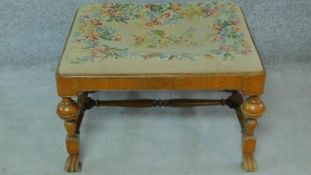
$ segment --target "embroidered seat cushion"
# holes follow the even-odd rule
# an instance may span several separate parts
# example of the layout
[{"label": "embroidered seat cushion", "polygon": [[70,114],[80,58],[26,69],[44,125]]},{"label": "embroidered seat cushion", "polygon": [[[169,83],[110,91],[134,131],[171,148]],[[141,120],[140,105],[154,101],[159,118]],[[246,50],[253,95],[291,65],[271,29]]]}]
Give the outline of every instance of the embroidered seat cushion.
[{"label": "embroidered seat cushion", "polygon": [[104,4],[91,4],[85,5],[78,9],[62,57],[59,67],[59,73],[65,75],[132,74],[174,74],[197,73],[235,73],[262,72],[263,68],[259,57],[249,32],[241,10],[237,5],[230,3],[215,3],[181,4],[176,3],[166,4],[131,4],[108,3]]}]

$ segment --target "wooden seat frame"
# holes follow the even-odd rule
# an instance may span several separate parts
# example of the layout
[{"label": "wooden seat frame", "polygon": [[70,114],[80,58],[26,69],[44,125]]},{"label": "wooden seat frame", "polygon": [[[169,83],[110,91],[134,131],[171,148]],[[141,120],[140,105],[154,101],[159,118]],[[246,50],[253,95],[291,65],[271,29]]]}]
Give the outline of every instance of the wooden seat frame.
[{"label": "wooden seat frame", "polygon": [[[226,105],[235,110],[237,114],[242,130],[242,160],[243,158],[242,167],[245,171],[255,171],[257,167],[254,157],[254,153],[256,144],[256,140],[254,136],[254,131],[257,125],[257,119],[262,116],[265,110],[265,106],[259,97],[264,91],[265,75],[265,71],[257,73],[215,74],[190,74],[184,75],[180,74],[170,75],[79,75],[60,75],[57,70],[56,75],[58,94],[62,99],[57,108],[57,112],[61,119],[65,120],[65,126],[67,133],[67,137],[66,141],[68,156],[65,165],[65,170],[69,172],[76,172],[81,171],[79,137],[80,127],[85,111],[95,106],[110,106],[133,107],[149,107],[158,106],[181,107],[220,105]],[[226,99],[214,100],[192,99],[181,99],[159,100],[142,99],[134,100],[105,100],[107,101],[94,100],[88,97],[88,93],[96,91],[104,91],[109,92],[109,90],[118,90],[122,91],[135,90],[220,90],[231,91],[231,96]],[[241,93],[249,98],[244,99]],[[75,102],[72,97],[78,97]]]}]

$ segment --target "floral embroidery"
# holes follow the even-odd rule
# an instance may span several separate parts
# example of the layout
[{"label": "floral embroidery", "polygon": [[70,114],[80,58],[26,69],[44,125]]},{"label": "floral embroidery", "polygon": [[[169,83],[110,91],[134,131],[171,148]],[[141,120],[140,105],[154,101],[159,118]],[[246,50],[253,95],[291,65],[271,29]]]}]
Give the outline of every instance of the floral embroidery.
[{"label": "floral embroidery", "polygon": [[[247,30],[241,26],[243,22],[238,7],[229,3],[209,3],[187,4],[169,3],[171,4],[145,4],[143,5],[131,3],[127,4],[111,3],[106,4],[94,4],[85,6],[79,10],[69,41],[68,49],[81,54],[70,57],[72,64],[76,64],[99,61],[112,58],[117,59],[124,58],[140,58],[144,60],[156,59],[165,60],[194,60],[204,58],[208,60],[213,60],[214,58],[227,59],[233,59],[240,55],[248,55],[252,54],[254,49],[249,38],[246,34]],[[190,49],[195,51],[186,52],[185,49]],[[187,24],[195,24],[193,27]]]},{"label": "floral embroidery", "polygon": [[163,48],[168,48],[171,46],[179,45],[192,46],[197,44],[198,43],[192,40],[193,34],[195,30],[195,29],[191,27],[188,29],[180,35],[179,36],[171,35],[167,33],[163,30],[152,30],[146,35],[148,36],[135,36],[135,44],[138,46],[144,46],[148,48],[154,48],[158,47]]},{"label": "floral embroidery", "polygon": [[121,4],[115,3],[117,4],[106,3],[108,4],[103,4],[101,9],[100,11],[100,15],[104,17],[104,19],[105,17],[107,22],[113,22],[111,21],[127,23],[127,21],[134,19],[139,18],[139,13],[142,7],[135,4]]},{"label": "floral embroidery", "polygon": [[222,21],[218,20],[213,26],[213,28],[214,32],[212,37],[212,41],[214,41],[222,43],[222,45],[221,45],[216,49],[211,50],[212,53],[223,56],[225,58],[229,58],[233,59],[234,58],[236,54],[242,54],[246,55],[252,52],[250,49],[250,45],[244,38],[244,33],[239,33],[240,29],[238,23],[239,25],[240,21],[233,19],[229,21]]},{"label": "floral embroidery", "polygon": [[114,47],[110,47],[106,45],[102,45],[101,47],[98,47],[95,42],[94,45],[90,45],[90,46],[85,48],[85,49],[89,49],[90,55],[85,57],[77,58],[76,57],[74,61],[71,61],[72,64],[78,64],[83,63],[88,61],[92,61],[92,62],[96,61],[100,61],[109,57],[116,58],[122,58],[126,56],[127,54],[127,49],[121,49]]},{"label": "floral embroidery", "polygon": [[151,27],[152,26],[160,25],[160,24],[164,25],[169,24],[174,24],[178,21],[184,18],[183,17],[179,12],[181,10],[181,6],[180,5],[176,3],[171,3],[173,4],[148,4],[144,6],[145,8],[145,17],[147,20],[146,25]]}]

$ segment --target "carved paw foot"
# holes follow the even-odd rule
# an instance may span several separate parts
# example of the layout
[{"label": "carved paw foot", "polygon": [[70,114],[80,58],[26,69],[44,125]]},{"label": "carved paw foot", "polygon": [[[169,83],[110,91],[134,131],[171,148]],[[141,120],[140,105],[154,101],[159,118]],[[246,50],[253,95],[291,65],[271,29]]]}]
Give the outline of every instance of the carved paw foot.
[{"label": "carved paw foot", "polygon": [[257,170],[257,164],[255,160],[253,155],[243,155],[242,169],[246,171],[247,172],[253,172]]},{"label": "carved paw foot", "polygon": [[70,172],[80,172],[81,170],[81,165],[79,155],[75,154],[70,154],[67,159],[65,164],[65,168],[64,166],[65,171]]}]

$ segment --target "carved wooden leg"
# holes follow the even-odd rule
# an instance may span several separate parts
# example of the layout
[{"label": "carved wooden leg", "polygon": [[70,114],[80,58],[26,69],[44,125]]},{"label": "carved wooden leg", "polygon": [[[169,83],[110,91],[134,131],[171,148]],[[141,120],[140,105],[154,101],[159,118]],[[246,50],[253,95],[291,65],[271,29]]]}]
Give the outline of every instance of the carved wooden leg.
[{"label": "carved wooden leg", "polygon": [[57,113],[61,119],[65,120],[65,121],[64,125],[67,132],[66,145],[68,154],[69,154],[65,164],[65,170],[69,172],[78,172],[81,170],[81,166],[79,154],[79,134],[77,134],[78,122],[77,122],[80,112],[80,106],[69,97],[63,97],[61,102],[58,104],[57,109]]},{"label": "carved wooden leg", "polygon": [[252,96],[247,99],[242,103],[241,108],[240,108],[243,115],[243,121],[242,121],[245,128],[243,130],[242,146],[243,156],[243,160],[242,167],[245,171],[249,172],[256,171],[257,169],[257,165],[254,156],[254,154],[256,146],[256,139],[254,136],[254,132],[257,125],[257,118],[261,117],[265,110],[265,108],[264,104],[260,99],[258,96]]}]

